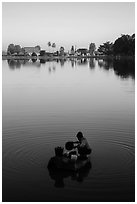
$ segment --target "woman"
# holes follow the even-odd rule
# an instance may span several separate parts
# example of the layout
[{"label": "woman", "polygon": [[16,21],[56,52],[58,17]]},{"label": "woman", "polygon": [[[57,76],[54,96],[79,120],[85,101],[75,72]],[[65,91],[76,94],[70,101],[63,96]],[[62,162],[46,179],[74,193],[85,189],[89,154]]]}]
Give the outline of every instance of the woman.
[{"label": "woman", "polygon": [[91,152],[91,148],[87,141],[85,137],[84,137],[82,132],[78,132],[76,136],[79,142],[79,145],[77,146],[78,152],[80,155],[81,156],[86,156],[90,154]]}]

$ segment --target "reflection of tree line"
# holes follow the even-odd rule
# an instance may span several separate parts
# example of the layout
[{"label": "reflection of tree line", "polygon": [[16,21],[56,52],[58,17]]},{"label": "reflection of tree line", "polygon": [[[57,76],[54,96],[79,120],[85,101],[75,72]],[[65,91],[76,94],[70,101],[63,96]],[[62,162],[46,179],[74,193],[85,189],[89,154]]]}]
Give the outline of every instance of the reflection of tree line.
[{"label": "reflection of tree line", "polygon": [[25,65],[27,61],[30,61],[26,59],[24,60],[25,59],[19,60],[12,60],[8,59],[7,61],[10,68],[12,69],[21,68],[21,65]]},{"label": "reflection of tree line", "polygon": [[125,78],[132,77],[134,80],[135,76],[135,60],[133,59],[122,59],[118,60],[114,59],[104,59],[102,60],[98,60],[98,64],[100,68],[102,68],[106,70],[113,69],[116,75],[121,76],[119,77]]},{"label": "reflection of tree line", "polygon": [[[123,77],[121,78],[126,78],[130,76],[134,79],[135,77],[135,60],[131,59],[122,59],[118,60],[110,58],[108,59],[100,59],[88,58],[90,59],[82,58],[79,59],[75,58],[74,58],[69,59],[69,60],[73,69],[75,67],[78,65],[79,66],[84,65],[89,65],[90,70],[95,68],[95,61],[97,61],[99,67],[104,69],[106,70],[113,69],[116,75]],[[67,60],[65,59],[53,59],[55,60],[47,59],[49,60],[41,59],[40,60],[34,59],[30,59],[32,60],[27,59],[23,59],[21,60],[7,60],[8,64],[11,69],[21,68],[21,65],[26,66],[32,65],[33,66],[39,67],[43,64],[46,64],[48,61],[49,67],[49,72],[57,70],[56,69],[56,63],[59,63],[62,68]]]},{"label": "reflection of tree line", "polygon": [[[8,59],[7,61],[10,69],[14,69],[21,68],[21,66],[27,66],[32,64],[30,62],[29,59],[22,59],[14,60]],[[37,60],[36,59],[32,59],[32,63],[35,63]],[[36,63],[35,66],[39,67],[40,63]]]}]

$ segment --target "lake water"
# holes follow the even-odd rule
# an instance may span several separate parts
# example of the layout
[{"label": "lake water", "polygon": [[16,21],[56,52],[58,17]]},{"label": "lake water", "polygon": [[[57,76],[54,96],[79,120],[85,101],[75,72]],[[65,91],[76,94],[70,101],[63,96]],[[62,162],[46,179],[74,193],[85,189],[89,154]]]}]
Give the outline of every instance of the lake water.
[{"label": "lake water", "polygon": [[[79,201],[105,201],[117,201],[130,202],[135,200],[135,181],[135,157],[134,153],[135,147],[135,82],[134,61],[130,60],[110,60],[84,59],[80,60],[74,59],[69,60],[43,61],[45,60],[30,61],[22,60],[14,61],[2,60],[3,80],[3,95],[2,99],[3,121],[2,139],[3,143],[3,182],[3,201],[11,202],[16,201],[20,202],[51,201]],[[92,148],[91,161],[90,167],[76,173],[66,172],[49,171],[47,167],[50,158],[54,156],[54,148],[57,146],[64,146],[65,142],[69,140],[76,140],[75,136],[78,131],[82,131]]]}]

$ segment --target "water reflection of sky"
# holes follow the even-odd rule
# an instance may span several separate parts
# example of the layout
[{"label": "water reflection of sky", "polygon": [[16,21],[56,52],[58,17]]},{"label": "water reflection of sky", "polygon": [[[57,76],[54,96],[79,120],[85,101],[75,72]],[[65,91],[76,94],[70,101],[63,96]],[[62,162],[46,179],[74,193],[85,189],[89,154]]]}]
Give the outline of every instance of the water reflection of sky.
[{"label": "water reflection of sky", "polygon": [[[134,71],[133,62],[130,63],[109,61],[92,59],[66,60],[60,59],[62,60],[48,61],[44,61],[44,63],[40,63],[40,61],[32,62],[31,60],[27,61],[23,60],[19,60],[10,62],[3,61],[4,65],[3,73],[3,82],[4,94],[11,89],[13,91],[8,94],[6,94],[7,99],[5,101],[5,107],[9,100],[10,100],[16,110],[18,109],[15,102],[14,102],[17,96],[21,96],[16,100],[24,107],[30,103],[30,109],[35,112],[35,108],[36,104],[40,104],[39,109],[42,104],[43,107],[46,100],[46,108],[47,112],[52,112],[56,113],[60,111],[61,114],[66,112],[67,114],[73,112],[85,115],[86,118],[91,112],[96,111],[96,115],[100,115],[100,111],[103,112],[107,112],[111,116],[112,112],[119,111],[125,111],[128,109],[132,109],[133,105],[131,100],[127,97],[127,93],[131,95],[133,93],[132,97],[134,98]],[[126,65],[125,69],[121,66]],[[16,92],[14,92],[14,88],[15,86]],[[25,96],[27,100],[23,100]],[[12,93],[12,99],[10,98]],[[11,70],[15,70],[13,71],[9,72]]]},{"label": "water reflection of sky", "polygon": [[[23,201],[27,198],[31,201],[71,201],[134,201],[134,195],[134,119],[134,62],[116,62],[112,61],[89,59],[77,59],[62,60],[53,61],[27,61],[23,60],[13,61],[3,61],[3,165],[3,197],[9,201],[14,200]],[[47,164],[49,160],[54,154],[54,148],[59,145],[63,146],[67,140],[75,140],[75,134],[80,130],[82,130],[93,150],[91,157],[92,168],[87,168],[82,172],[75,174],[56,172],[47,169]],[[55,187],[65,187],[60,190]],[[45,164],[46,168],[42,168]],[[26,197],[23,197],[25,192]]]},{"label": "water reflection of sky", "polygon": [[58,63],[59,63],[62,68],[69,60],[72,68],[79,66],[87,66],[91,69],[94,69],[96,65],[97,66],[104,69],[104,70],[108,70],[113,69],[116,75],[120,76],[121,78],[125,78],[132,77],[134,80],[135,76],[135,61],[131,59],[131,60],[124,59],[124,60],[105,59],[92,59],[94,58],[87,59],[85,58],[79,59],[72,58],[68,60],[64,59],[56,59],[51,61],[43,59],[37,60],[38,59],[24,60],[7,60],[9,67],[9,68],[14,70],[15,69],[21,68],[23,66],[32,67],[30,66],[41,67],[44,63],[44,65],[48,64],[49,66],[49,72],[57,70],[56,69],[56,67]]}]

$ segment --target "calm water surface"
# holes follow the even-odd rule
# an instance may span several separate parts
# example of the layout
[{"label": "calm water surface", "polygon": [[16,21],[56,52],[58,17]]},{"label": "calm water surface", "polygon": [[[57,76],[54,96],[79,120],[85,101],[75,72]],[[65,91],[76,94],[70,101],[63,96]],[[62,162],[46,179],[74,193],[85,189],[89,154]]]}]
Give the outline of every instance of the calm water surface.
[{"label": "calm water surface", "polygon": [[[135,118],[134,96],[135,98],[134,88],[135,84],[134,62],[130,60],[119,60],[115,61],[109,60],[97,60],[93,59],[89,60],[84,59],[80,60],[65,60],[56,61],[25,61],[25,60],[11,61],[3,60],[3,146],[3,201],[29,201],[33,202],[38,201],[108,201],[134,201],[134,167],[135,163],[134,152],[135,131],[134,122]],[[91,162],[91,167],[85,169],[77,174],[69,172],[50,172],[47,167],[48,161],[54,154],[54,148],[57,146],[63,146],[67,140],[75,140],[75,135],[79,130],[82,131],[92,147]]]}]

